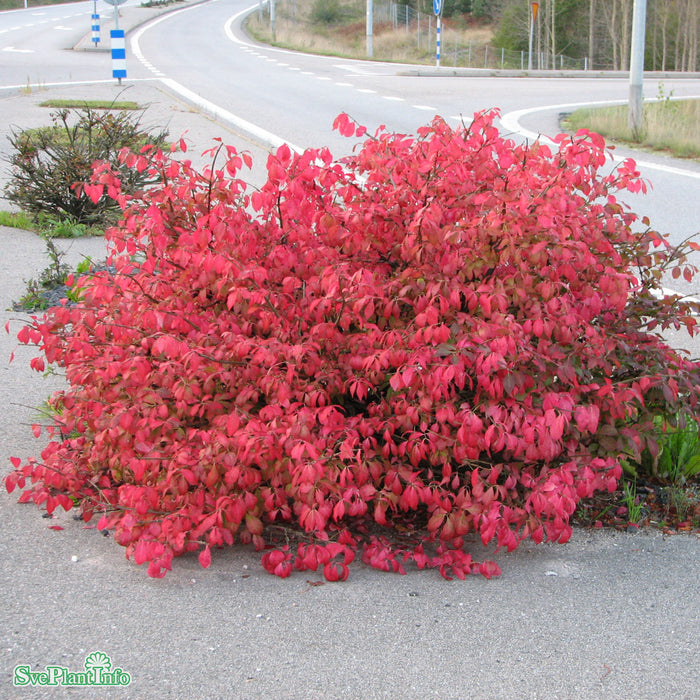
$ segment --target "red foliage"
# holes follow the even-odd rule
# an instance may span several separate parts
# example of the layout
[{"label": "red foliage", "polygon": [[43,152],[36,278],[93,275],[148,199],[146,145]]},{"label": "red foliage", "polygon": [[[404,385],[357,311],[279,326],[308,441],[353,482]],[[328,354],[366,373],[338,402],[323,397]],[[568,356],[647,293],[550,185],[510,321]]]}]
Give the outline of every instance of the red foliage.
[{"label": "red foliage", "polygon": [[[669,263],[689,269],[681,253],[652,231],[632,233],[636,217],[617,201],[618,192],[644,188],[631,160],[607,175],[604,145],[598,136],[559,137],[557,153],[541,145],[519,146],[497,134],[492,114],[479,114],[469,128],[452,130],[439,118],[414,137],[377,131],[353,157],[335,163],[327,150],[310,150],[298,156],[284,146],[268,159],[268,183],[250,195],[237,175],[248,156],[226,147],[226,166],[200,173],[160,152],[124,156],[128,165],[160,174],[162,184],[132,199],[121,195],[116,175],[101,167],[88,194],[116,196],[124,208],[124,221],[108,233],[113,268],[76,281],[85,292],[80,305],[58,307],[20,330],[19,340],[39,345],[47,362],[64,367],[69,387],[50,399],[58,413],[52,439],[37,462],[15,463],[6,488],[26,488],[20,500],[67,508],[77,502],[86,520],[100,513],[99,529],[109,528],[137,563],[148,562],[150,576],[164,576],[174,556],[199,549],[201,566],[209,566],[212,548],[239,541],[266,548],[264,536],[274,522],[306,533],[294,554],[287,546],[263,553],[263,567],[278,576],[322,568],[327,580],[344,580],[358,548],[365,564],[403,574],[405,562],[437,568],[444,577],[500,573],[495,563],[474,563],[462,544],[469,533],[513,551],[524,538],[565,542],[571,534],[569,519],[581,497],[616,487],[622,455],[638,455],[651,441],[651,416],[698,402],[697,366],[676,354],[652,331],[674,324],[696,330],[691,305],[657,295],[662,271]],[[425,527],[408,549],[370,532],[408,522]],[[363,133],[343,114],[336,126],[347,135]]]}]

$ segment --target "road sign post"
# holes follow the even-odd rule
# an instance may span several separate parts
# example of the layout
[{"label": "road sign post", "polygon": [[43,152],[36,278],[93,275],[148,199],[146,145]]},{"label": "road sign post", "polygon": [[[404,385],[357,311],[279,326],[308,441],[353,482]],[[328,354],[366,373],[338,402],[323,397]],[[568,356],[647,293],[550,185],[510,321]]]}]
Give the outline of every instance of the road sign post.
[{"label": "road sign post", "polygon": [[443,9],[443,0],[433,0],[433,5],[434,13],[436,16],[436,30],[437,34],[436,39],[436,67],[440,69],[441,61],[441,17]]},{"label": "road sign post", "polygon": [[531,6],[529,14],[530,25],[529,38],[528,67],[528,71],[532,71],[532,56],[533,48],[534,26],[537,18],[539,7],[539,2],[531,2]]},{"label": "road sign post", "polygon": [[93,0],[92,26],[91,25],[92,33],[92,41],[95,46],[95,48],[100,41],[100,25],[99,21],[100,17],[97,11],[97,0]]}]

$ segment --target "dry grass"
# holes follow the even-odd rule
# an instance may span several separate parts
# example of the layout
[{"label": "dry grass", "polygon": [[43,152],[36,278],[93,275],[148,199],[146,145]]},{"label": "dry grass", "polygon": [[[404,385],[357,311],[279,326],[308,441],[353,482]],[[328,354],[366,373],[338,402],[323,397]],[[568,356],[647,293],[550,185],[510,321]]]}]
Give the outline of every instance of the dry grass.
[{"label": "dry grass", "polygon": [[[350,9],[345,20],[336,24],[328,25],[313,21],[313,11],[314,0],[278,0],[276,7],[276,19],[275,36],[271,34],[268,15],[264,13],[262,21],[256,11],[246,20],[246,29],[257,40],[286,48],[342,57],[366,59],[366,26],[364,16],[365,3],[348,0],[342,4]],[[433,17],[430,33],[428,29],[427,15],[423,15],[420,34],[414,24],[408,32],[405,27],[394,28],[392,22],[382,23],[375,20],[373,28],[373,59],[386,61],[430,64],[435,61],[435,25]],[[451,27],[444,23],[442,33],[443,54],[458,42],[466,46],[470,41],[481,46],[492,38],[493,32],[490,27]]]},{"label": "dry grass", "polygon": [[583,109],[578,110],[567,117],[565,124],[567,129],[574,131],[583,128],[599,133],[609,140],[632,144],[659,151],[666,151],[678,157],[700,159],[700,100],[673,100],[666,98],[659,101],[645,104],[643,111],[643,127],[640,140],[635,140],[628,124],[628,106]]}]

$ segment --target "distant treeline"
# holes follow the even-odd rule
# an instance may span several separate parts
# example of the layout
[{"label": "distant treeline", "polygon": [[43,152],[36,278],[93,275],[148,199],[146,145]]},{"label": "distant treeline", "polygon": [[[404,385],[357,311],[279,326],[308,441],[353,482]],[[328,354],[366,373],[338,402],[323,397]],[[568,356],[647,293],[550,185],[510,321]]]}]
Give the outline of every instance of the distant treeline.
[{"label": "distant treeline", "polygon": [[[539,0],[537,18],[534,29],[534,50],[538,54],[555,56],[561,54],[577,58],[588,57],[590,67],[624,70],[629,69],[631,35],[634,0]],[[645,65],[646,70],[700,71],[700,0],[648,0],[646,19]],[[443,0],[445,17],[469,16],[473,19],[492,23],[495,29],[494,45],[507,50],[528,50],[532,0]],[[395,0],[424,12],[431,12],[432,0]]]}]

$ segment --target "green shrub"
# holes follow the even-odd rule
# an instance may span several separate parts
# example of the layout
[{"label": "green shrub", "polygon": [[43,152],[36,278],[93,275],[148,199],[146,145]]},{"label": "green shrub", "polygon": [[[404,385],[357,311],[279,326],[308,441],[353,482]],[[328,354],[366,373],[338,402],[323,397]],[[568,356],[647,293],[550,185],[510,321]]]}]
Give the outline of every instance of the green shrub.
[{"label": "green shrub", "polygon": [[106,197],[95,203],[82,192],[81,184],[90,180],[94,163],[105,161],[118,168],[124,177],[123,190],[130,193],[140,190],[149,184],[152,176],[118,165],[118,154],[124,149],[139,150],[148,144],[163,146],[168,132],[149,133],[140,123],[141,114],[122,112],[99,112],[89,107],[79,109],[61,109],[51,114],[53,125],[36,129],[13,130],[9,138],[14,151],[9,158],[11,166],[11,178],[6,188],[6,198],[30,214],[47,216],[57,220],[69,219],[76,224],[107,226],[118,218],[120,213],[117,204]]},{"label": "green shrub", "polygon": [[643,453],[641,462],[633,468],[639,475],[659,478],[674,484],[683,484],[697,477],[700,472],[700,430],[697,422],[688,416],[678,415],[671,421],[658,417],[655,421],[656,441],[658,445],[658,451],[653,454],[648,450]]},{"label": "green shrub", "polygon": [[344,11],[339,0],[316,0],[311,11],[311,21],[316,24],[332,25],[340,23],[344,16]]}]

